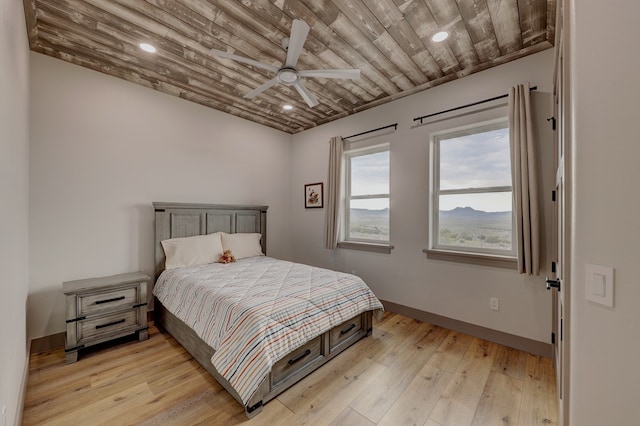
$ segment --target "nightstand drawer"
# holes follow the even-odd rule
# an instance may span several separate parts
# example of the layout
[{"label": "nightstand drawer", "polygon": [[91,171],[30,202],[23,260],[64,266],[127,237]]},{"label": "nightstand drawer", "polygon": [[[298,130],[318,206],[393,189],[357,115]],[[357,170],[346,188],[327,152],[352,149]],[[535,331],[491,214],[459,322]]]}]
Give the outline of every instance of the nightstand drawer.
[{"label": "nightstand drawer", "polygon": [[116,310],[120,310],[133,307],[139,299],[138,294],[138,287],[136,285],[132,287],[108,291],[77,296],[78,298],[79,316],[87,316],[101,312],[107,312]]},{"label": "nightstand drawer", "polygon": [[81,341],[86,340],[99,335],[103,335],[111,333],[116,333],[130,328],[134,329],[140,325],[138,321],[138,310],[134,309],[85,320],[77,322],[78,332],[78,340]]}]

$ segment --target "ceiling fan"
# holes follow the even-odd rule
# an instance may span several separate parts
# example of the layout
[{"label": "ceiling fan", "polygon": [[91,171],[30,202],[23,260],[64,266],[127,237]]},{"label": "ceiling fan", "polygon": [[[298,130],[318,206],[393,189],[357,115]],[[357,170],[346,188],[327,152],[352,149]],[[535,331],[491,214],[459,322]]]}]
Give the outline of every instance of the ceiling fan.
[{"label": "ceiling fan", "polygon": [[251,99],[278,83],[288,86],[293,86],[310,107],[315,107],[319,103],[317,97],[307,89],[300,78],[313,77],[340,79],[360,79],[360,69],[341,69],[297,70],[296,65],[306,39],[310,29],[309,25],[298,19],[293,19],[290,37],[282,40],[282,46],[288,51],[284,64],[280,67],[261,62],[216,49],[211,49],[212,55],[237,61],[265,69],[275,73],[275,77],[244,95],[245,99]]}]

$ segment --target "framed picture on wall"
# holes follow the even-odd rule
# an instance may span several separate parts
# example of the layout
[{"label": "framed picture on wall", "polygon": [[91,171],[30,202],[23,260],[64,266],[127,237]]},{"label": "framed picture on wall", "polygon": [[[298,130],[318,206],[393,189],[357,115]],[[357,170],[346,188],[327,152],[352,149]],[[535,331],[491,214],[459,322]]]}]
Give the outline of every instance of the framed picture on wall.
[{"label": "framed picture on wall", "polygon": [[305,184],[305,208],[323,208],[323,183]]}]

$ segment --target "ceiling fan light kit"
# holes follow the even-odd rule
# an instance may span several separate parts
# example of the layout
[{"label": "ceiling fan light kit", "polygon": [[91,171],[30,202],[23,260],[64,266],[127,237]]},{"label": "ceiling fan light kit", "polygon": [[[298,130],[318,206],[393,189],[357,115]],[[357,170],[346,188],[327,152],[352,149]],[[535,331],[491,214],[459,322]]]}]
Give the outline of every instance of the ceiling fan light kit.
[{"label": "ceiling fan light kit", "polygon": [[293,86],[305,101],[309,107],[314,107],[319,104],[318,98],[303,84],[301,78],[314,77],[336,79],[360,79],[360,69],[354,69],[297,70],[296,66],[310,29],[309,25],[298,19],[293,19],[290,37],[282,39],[282,45],[287,51],[286,59],[283,65],[279,68],[275,66],[216,49],[210,50],[213,56],[230,59],[267,70],[276,74],[276,76],[244,95],[244,98],[251,99],[277,84],[282,84],[286,86]]}]

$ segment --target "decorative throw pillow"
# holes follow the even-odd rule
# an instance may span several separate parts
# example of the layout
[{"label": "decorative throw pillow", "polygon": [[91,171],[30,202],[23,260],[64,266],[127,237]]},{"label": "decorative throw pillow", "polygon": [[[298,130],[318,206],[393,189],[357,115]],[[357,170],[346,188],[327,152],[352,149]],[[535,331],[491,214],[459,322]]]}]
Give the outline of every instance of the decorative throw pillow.
[{"label": "decorative throw pillow", "polygon": [[222,241],[220,232],[211,234],[169,239],[160,241],[164,250],[166,259],[165,264],[165,269],[170,269],[187,266],[193,266],[211,263],[218,262],[223,253]]}]

